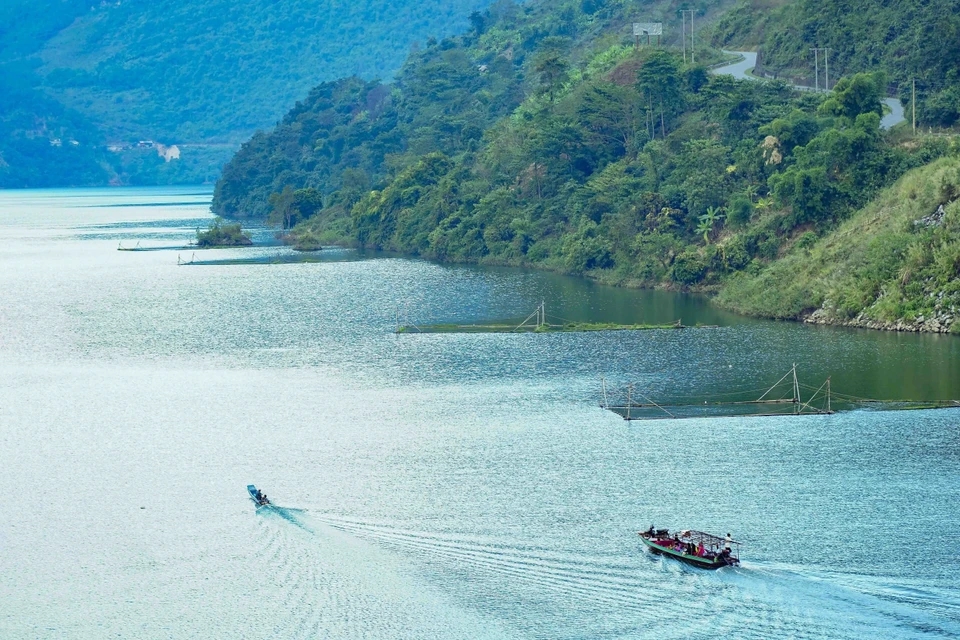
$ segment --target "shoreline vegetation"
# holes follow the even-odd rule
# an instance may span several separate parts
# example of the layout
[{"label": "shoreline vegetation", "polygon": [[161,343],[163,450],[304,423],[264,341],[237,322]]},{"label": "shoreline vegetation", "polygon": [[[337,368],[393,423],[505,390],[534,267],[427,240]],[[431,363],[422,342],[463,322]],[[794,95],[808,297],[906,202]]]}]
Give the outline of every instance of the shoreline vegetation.
[{"label": "shoreline vegetation", "polygon": [[206,231],[202,231],[198,228],[196,232],[196,248],[236,247],[253,245],[250,234],[242,230],[241,222],[228,222],[218,215],[210,224]]},{"label": "shoreline vegetation", "polygon": [[[736,30],[716,11],[703,10],[696,60],[669,37],[661,46],[637,46],[622,28],[634,17],[632,4],[534,0],[519,6],[506,1],[470,17],[470,31],[414,50],[392,83],[368,82],[355,77],[320,84],[271,131],[256,134],[225,167],[211,206],[220,215],[275,221],[296,250],[329,244],[388,251],[444,262],[533,267],[620,286],[668,289],[713,294],[719,306],[751,316],[909,331],[960,332],[954,319],[960,306],[960,242],[957,197],[960,192],[960,136],[922,133],[923,126],[951,127],[957,122],[941,102],[953,89],[918,97],[918,134],[905,123],[886,131],[879,126],[890,79],[902,82],[902,68],[891,64],[868,65],[857,55],[831,61],[831,91],[799,91],[782,81],[746,81],[707,72],[723,60],[733,31],[748,33],[763,19],[767,33],[801,14],[774,12],[771,17],[738,9]],[[806,38],[834,33],[838,25],[814,24],[812,33],[785,32],[786,43],[764,65],[809,65]],[[942,50],[917,50],[915,64],[938,63]],[[806,11],[816,9],[814,0],[796,0]],[[723,23],[711,41],[710,22]],[[960,58],[960,42],[948,52]],[[862,19],[846,12],[840,21]]]}]

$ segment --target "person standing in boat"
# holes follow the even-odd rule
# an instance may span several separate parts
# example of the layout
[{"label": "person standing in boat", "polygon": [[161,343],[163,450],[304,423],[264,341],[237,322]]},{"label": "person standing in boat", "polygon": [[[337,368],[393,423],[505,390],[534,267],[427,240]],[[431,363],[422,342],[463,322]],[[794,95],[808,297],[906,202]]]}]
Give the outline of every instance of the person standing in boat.
[{"label": "person standing in boat", "polygon": [[725,543],[724,550],[728,552],[728,553],[732,551],[731,545],[732,543],[732,538],[731,533],[728,532],[725,538]]}]

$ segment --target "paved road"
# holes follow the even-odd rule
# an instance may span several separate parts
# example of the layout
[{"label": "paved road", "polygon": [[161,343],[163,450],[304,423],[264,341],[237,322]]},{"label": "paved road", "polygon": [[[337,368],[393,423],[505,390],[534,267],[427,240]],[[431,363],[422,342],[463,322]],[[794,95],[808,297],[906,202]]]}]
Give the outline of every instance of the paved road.
[{"label": "paved road", "polygon": [[[726,53],[739,54],[743,56],[742,60],[720,67],[713,69],[712,73],[731,76],[738,79],[753,80],[760,80],[755,76],[750,75],[746,72],[755,68],[757,54],[753,52],[723,51]],[[886,98],[882,101],[889,108],[889,112],[884,115],[881,120],[881,128],[888,129],[905,120],[903,107],[896,98]],[[811,90],[810,86],[794,85],[795,88],[802,90]]]},{"label": "paved road", "polygon": [[755,67],[757,54],[754,52],[723,51],[723,53],[730,54],[738,54],[744,57],[742,60],[723,66],[712,69],[712,73],[720,75],[730,75],[738,79],[756,80],[756,77],[748,75],[746,71],[751,70]]}]

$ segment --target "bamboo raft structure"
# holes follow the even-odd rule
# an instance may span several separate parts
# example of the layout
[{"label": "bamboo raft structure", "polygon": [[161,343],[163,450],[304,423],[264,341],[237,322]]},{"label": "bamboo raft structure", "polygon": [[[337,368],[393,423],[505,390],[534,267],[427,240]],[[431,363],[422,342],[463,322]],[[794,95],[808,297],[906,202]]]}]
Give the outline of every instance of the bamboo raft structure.
[{"label": "bamboo raft structure", "polygon": [[[552,323],[547,320],[545,301],[541,303],[533,312],[520,322],[495,321],[487,323],[458,324],[454,323],[434,324],[412,324],[407,317],[405,322],[401,322],[401,310],[398,304],[394,334],[418,333],[550,333],[604,331],[628,331],[668,329],[685,329],[694,328],[683,324],[679,319],[673,322],[658,324],[629,324],[576,322],[553,316],[548,317],[562,322]],[[709,328],[699,325],[695,328]]]},{"label": "bamboo raft structure", "polygon": [[[838,393],[832,390],[830,376],[818,387],[804,385],[798,380],[796,363],[785,375],[756,398],[745,397],[747,392],[707,395],[703,401],[690,401],[688,397],[656,400],[636,385],[628,384],[611,402],[605,380],[601,380],[602,392],[601,407],[619,415],[626,421],[672,419],[820,415],[828,415],[841,411],[860,409],[889,410],[916,410],[950,408],[960,408],[960,400],[923,401],[866,399]],[[806,401],[800,396],[803,390],[809,391]],[[715,399],[736,395],[743,397],[728,399]]]}]

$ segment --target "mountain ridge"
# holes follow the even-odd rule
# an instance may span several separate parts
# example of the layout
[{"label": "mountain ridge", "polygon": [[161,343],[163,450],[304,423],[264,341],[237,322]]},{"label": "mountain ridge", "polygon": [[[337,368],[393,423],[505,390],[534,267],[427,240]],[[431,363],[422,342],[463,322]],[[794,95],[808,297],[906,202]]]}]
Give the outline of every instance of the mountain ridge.
[{"label": "mountain ridge", "polygon": [[[13,0],[0,10],[0,69],[8,76],[0,91],[18,95],[17,114],[0,114],[0,154],[7,166],[0,165],[0,186],[43,186],[49,182],[36,180],[62,162],[61,185],[190,182],[211,180],[236,147],[256,130],[273,126],[293,104],[323,80],[356,73],[367,78],[392,77],[412,45],[467,29],[469,12],[487,5],[487,0],[424,1],[377,0],[364,4],[336,2],[322,4],[308,0],[279,0],[269,3],[241,0],[104,1],[92,6],[77,0]],[[141,139],[172,145],[189,143],[180,163],[157,163],[150,154],[134,148]],[[71,171],[64,149],[53,142],[57,139],[87,140],[80,151],[82,166]],[[125,148],[122,154],[107,152],[106,145]],[[41,149],[44,136],[51,149]],[[31,120],[48,123],[38,127]]]}]

